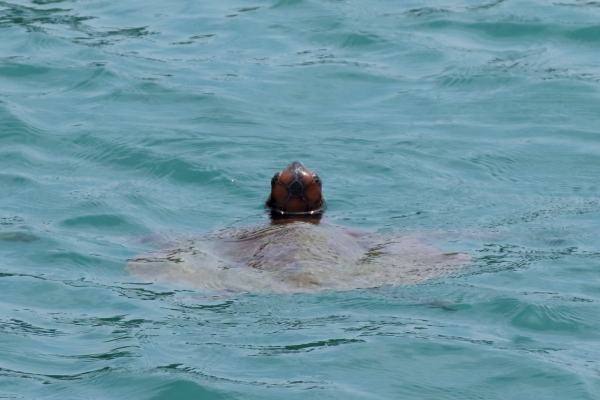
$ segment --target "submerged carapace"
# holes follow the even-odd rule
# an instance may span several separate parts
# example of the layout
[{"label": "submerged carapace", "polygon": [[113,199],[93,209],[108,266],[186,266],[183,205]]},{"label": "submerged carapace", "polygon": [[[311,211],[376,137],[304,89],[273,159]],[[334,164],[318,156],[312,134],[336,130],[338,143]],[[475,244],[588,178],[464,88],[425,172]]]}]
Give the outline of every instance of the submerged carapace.
[{"label": "submerged carapace", "polygon": [[427,242],[432,240],[429,232],[422,236],[411,234],[392,236],[356,232],[319,220],[326,207],[321,191],[321,179],[298,162],[294,162],[272,178],[271,194],[266,204],[272,217],[271,222],[252,227],[233,226],[213,234],[169,239],[165,237],[164,249],[143,254],[130,261],[127,268],[133,276],[145,282],[171,282],[186,287],[222,291],[226,296],[236,292],[268,291],[281,293],[310,292],[321,290],[349,290],[359,288],[374,288],[392,284],[410,284],[445,275],[464,266],[470,259],[466,253],[445,254]]},{"label": "submerged carapace", "polygon": [[281,172],[274,175],[271,181],[271,193],[266,203],[273,219],[306,218],[320,218],[326,209],[326,202],[322,195],[322,182],[319,176],[315,173],[310,171],[300,162],[292,162]]}]

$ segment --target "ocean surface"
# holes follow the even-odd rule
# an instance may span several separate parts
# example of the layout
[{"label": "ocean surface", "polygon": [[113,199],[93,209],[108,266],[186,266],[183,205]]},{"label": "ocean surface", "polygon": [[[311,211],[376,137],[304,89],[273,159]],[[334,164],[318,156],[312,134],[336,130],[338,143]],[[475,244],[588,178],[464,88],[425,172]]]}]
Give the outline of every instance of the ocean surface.
[{"label": "ocean surface", "polygon": [[[0,0],[0,399],[600,399],[600,2],[581,0],[407,0],[224,0],[220,1]],[[440,251],[466,253],[471,261],[452,273],[413,284],[392,284],[292,293],[263,290],[220,290],[168,281],[143,282],[126,269],[131,260],[157,248],[149,238],[210,235],[225,229],[257,229],[270,221],[263,210],[272,175],[296,159],[320,174],[329,208],[324,223],[386,237],[430,236]]]}]

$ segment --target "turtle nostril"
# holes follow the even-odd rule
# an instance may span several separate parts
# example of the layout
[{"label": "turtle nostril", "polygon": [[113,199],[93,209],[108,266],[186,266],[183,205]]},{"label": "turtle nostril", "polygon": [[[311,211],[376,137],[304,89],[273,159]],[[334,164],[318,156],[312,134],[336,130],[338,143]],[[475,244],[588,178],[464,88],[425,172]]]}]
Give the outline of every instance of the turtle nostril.
[{"label": "turtle nostril", "polygon": [[312,175],[316,184],[320,187],[318,188],[322,188],[322,182],[318,174],[314,173]]},{"label": "turtle nostril", "polygon": [[302,185],[297,181],[296,180],[289,188],[290,194],[294,197],[299,197],[302,195],[303,189]]},{"label": "turtle nostril", "polygon": [[280,175],[280,173],[275,173],[271,181],[271,185],[272,187],[276,184],[279,179]]}]

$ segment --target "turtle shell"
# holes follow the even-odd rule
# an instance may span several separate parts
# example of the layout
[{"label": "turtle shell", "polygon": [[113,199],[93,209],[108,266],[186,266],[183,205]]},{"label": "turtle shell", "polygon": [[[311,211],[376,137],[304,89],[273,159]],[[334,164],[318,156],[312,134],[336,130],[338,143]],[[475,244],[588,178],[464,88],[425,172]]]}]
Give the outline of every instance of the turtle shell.
[{"label": "turtle shell", "polygon": [[315,216],[319,216],[325,211],[326,203],[322,195],[322,182],[319,176],[315,173],[310,171],[300,162],[292,162],[281,172],[274,175],[271,181],[271,194],[265,205],[271,210],[272,217]]}]

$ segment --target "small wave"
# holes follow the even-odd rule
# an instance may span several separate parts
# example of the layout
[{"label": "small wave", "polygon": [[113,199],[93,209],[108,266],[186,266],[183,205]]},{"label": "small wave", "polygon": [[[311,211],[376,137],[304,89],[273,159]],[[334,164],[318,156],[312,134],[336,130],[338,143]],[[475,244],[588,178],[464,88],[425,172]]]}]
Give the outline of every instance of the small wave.
[{"label": "small wave", "polygon": [[[0,4],[4,9],[0,10],[0,27],[8,27],[15,25],[24,27],[28,32],[39,31],[52,35],[54,35],[52,27],[58,25],[66,27],[68,30],[86,35],[73,38],[74,37],[66,37],[74,43],[93,47],[98,46],[110,45],[124,39],[136,39],[157,33],[149,31],[147,26],[140,27],[122,28],[99,30],[84,22],[97,18],[92,16],[85,16],[64,14],[73,10],[60,8],[41,8],[30,7],[2,1]],[[44,5],[48,3],[57,3],[60,1],[34,1],[33,4]]]},{"label": "small wave", "polygon": [[272,355],[287,354],[305,353],[321,349],[325,349],[334,346],[344,345],[346,344],[363,343],[367,341],[360,339],[330,339],[316,342],[277,346],[247,346],[246,348],[256,351],[258,355],[264,355],[268,356]]},{"label": "small wave", "polygon": [[54,328],[46,328],[34,325],[25,321],[20,320],[13,318],[11,320],[5,321],[0,320],[0,331],[21,336],[43,336],[54,337],[63,336],[67,333]]},{"label": "small wave", "polygon": [[67,227],[75,227],[90,226],[100,228],[112,228],[127,224],[126,223],[126,220],[120,216],[114,215],[90,215],[67,219],[62,222],[63,225]]},{"label": "small wave", "polygon": [[568,32],[567,32],[565,36],[570,39],[581,42],[600,42],[600,26],[593,26],[589,27],[582,28]]},{"label": "small wave", "polygon": [[511,324],[515,327],[538,331],[555,331],[578,332],[586,330],[592,331],[594,325],[598,324],[599,320],[590,319],[588,315],[580,315],[576,310],[571,307],[562,306],[542,305],[531,304],[529,305],[524,305],[519,311],[511,320]]},{"label": "small wave", "polygon": [[166,178],[183,183],[189,183],[208,182],[221,176],[221,172],[212,167],[199,164],[194,164],[187,160],[157,153],[152,148],[137,146],[125,139],[117,141],[110,139],[101,138],[93,134],[84,134],[74,140],[75,147],[68,150],[69,156],[92,162],[98,162],[104,165],[111,165],[131,172],[136,171],[142,171],[153,178],[151,179]]},{"label": "small wave", "polygon": [[270,8],[274,9],[290,7],[298,6],[298,5],[306,3],[306,1],[304,0],[280,0],[270,7]]}]

